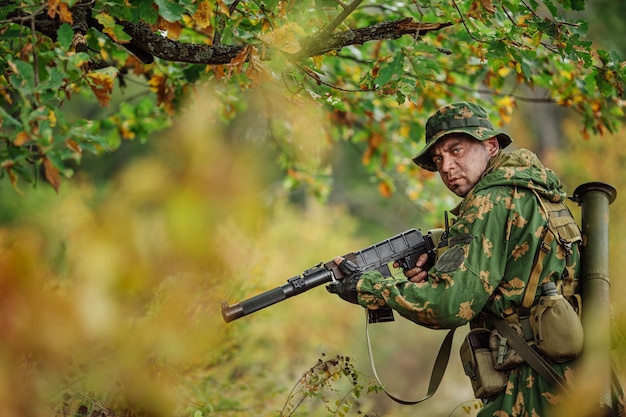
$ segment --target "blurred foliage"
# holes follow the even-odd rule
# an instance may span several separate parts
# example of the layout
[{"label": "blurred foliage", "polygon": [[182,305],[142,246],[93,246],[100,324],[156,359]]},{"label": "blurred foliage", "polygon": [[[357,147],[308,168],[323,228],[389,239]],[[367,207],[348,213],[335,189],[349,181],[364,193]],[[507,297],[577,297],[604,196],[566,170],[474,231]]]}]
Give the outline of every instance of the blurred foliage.
[{"label": "blurred foliage", "polygon": [[[0,326],[5,342],[0,349],[0,394],[6,416],[205,416],[336,415],[455,416],[475,414],[480,407],[472,399],[469,384],[454,353],[440,391],[430,400],[415,407],[399,406],[380,394],[367,367],[362,310],[318,288],[226,325],[218,313],[221,302],[236,302],[285,283],[287,279],[322,261],[373,243],[360,231],[363,227],[341,204],[323,205],[311,198],[292,204],[277,183],[272,150],[263,142],[249,140],[220,121],[218,105],[212,96],[202,96],[179,123],[154,140],[154,149],[130,161],[109,183],[97,189],[82,175],[58,193],[44,187],[18,197],[6,183],[0,190],[0,198],[7,203],[0,208],[0,290],[4,297],[0,309]],[[402,320],[370,329],[380,376],[394,394],[412,400],[426,392],[430,369],[443,335]],[[555,155],[551,164],[571,181],[604,180],[622,185],[617,169],[623,157],[609,142],[576,140],[576,123],[572,123],[572,154]],[[304,123],[303,137],[313,138],[309,131],[324,127],[320,110],[292,104],[281,109],[295,124]],[[615,305],[620,328],[624,329],[622,304]],[[394,217],[394,208],[380,207],[381,217]],[[612,252],[613,269],[620,268],[621,256]],[[608,156],[604,161],[586,157],[599,151]],[[616,297],[624,291],[619,279],[612,288]],[[619,344],[616,359],[623,358],[624,344]],[[612,222],[623,222],[617,209]]]},{"label": "blurred foliage", "polygon": [[[20,191],[22,182],[38,182],[41,177],[58,190],[64,177],[71,177],[86,154],[100,155],[117,150],[125,140],[145,141],[184,113],[198,89],[209,85],[216,93],[222,116],[236,128],[241,116],[250,107],[245,90],[259,88],[271,95],[276,81],[286,87],[281,103],[315,101],[331,123],[316,137],[319,147],[348,142],[358,149],[360,160],[384,197],[400,191],[412,200],[430,201],[431,194],[420,185],[433,179],[413,166],[410,159],[420,146],[425,116],[445,101],[483,99],[500,125],[508,123],[517,103],[527,101],[553,102],[578,112],[585,135],[617,130],[623,116],[623,78],[625,69],[618,53],[593,47],[586,37],[588,23],[583,19],[566,17],[565,12],[584,11],[586,1],[445,1],[380,3],[375,1],[308,1],[225,2],[221,0],[127,2],[120,0],[72,1],[3,0],[0,10],[0,115],[0,173]],[[288,188],[303,188],[320,199],[327,198],[332,186],[329,159],[310,166],[298,157],[295,127],[280,120],[267,119],[262,132],[255,131],[256,139],[271,142],[276,150],[276,162]],[[520,93],[522,85],[546,92],[541,98]],[[122,101],[114,101],[129,86]],[[105,108],[97,112],[94,102]]]},{"label": "blurred foliage", "polygon": [[[276,415],[288,399],[287,388],[293,385],[318,356],[332,358],[354,341],[355,323],[362,319],[361,311],[320,289],[258,314],[258,319],[226,325],[218,312],[221,301],[240,299],[285,282],[287,278],[335,255],[366,245],[352,238],[357,224],[344,211],[309,202],[294,209],[272,191],[274,177],[263,174],[269,161],[260,145],[233,141],[227,128],[216,119],[215,99],[205,95],[180,124],[155,141],[155,150],[129,163],[105,188],[97,190],[82,177],[56,195],[45,189],[18,197],[6,186],[1,189],[1,198],[12,203],[1,208],[3,221],[0,230],[0,291],[4,296],[0,309],[0,328],[6,342],[0,348],[0,393],[4,416],[75,415],[105,416],[240,415]],[[290,113],[294,123],[315,120],[316,111],[296,106],[282,109]],[[348,392],[358,392],[370,384],[365,376],[353,379],[359,372],[354,368],[344,375],[350,377]],[[311,406],[315,409],[336,391],[334,382]],[[348,358],[341,359],[338,373],[352,365]]]}]

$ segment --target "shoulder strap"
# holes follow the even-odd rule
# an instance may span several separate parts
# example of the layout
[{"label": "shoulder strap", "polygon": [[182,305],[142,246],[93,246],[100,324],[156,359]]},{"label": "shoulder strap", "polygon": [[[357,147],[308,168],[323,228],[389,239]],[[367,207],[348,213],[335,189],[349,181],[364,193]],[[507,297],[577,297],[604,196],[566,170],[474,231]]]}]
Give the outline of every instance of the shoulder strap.
[{"label": "shoulder strap", "polygon": [[426,396],[416,400],[407,401],[399,398],[390,393],[380,379],[376,371],[369,333],[369,321],[366,314],[366,337],[370,364],[374,375],[379,384],[388,397],[398,403],[405,405],[414,405],[426,400],[433,396],[437,390],[441,382],[449,360],[455,328],[449,330],[441,346],[432,369],[431,376]]},{"label": "shoulder strap", "polygon": [[540,206],[546,217],[546,228],[544,229],[538,252],[535,258],[527,286],[524,295],[521,307],[528,310],[533,304],[540,278],[543,271],[543,262],[546,255],[550,252],[552,243],[555,237],[557,237],[559,244],[563,245],[566,251],[566,270],[569,277],[574,279],[572,267],[569,257],[571,253],[571,246],[575,243],[581,241],[580,231],[577,226],[567,207],[564,203],[554,203],[539,195],[536,190],[531,190],[536,197]]},{"label": "shoulder strap", "polygon": [[541,275],[543,271],[543,263],[545,256],[550,252],[552,241],[555,239],[553,234],[547,227],[544,231],[544,235],[540,244],[539,249],[534,261],[533,268],[530,275],[528,283],[526,287],[522,303],[522,308],[529,309],[532,307]]}]

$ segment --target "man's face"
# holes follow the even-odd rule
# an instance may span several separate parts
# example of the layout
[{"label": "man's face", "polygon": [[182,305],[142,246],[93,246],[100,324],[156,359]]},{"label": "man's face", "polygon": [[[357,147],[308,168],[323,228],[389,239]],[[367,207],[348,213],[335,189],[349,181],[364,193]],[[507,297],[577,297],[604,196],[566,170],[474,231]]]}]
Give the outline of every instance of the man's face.
[{"label": "man's face", "polygon": [[496,137],[484,141],[480,141],[463,134],[450,134],[437,142],[430,151],[431,157],[444,183],[452,192],[461,197],[465,197],[481,178],[488,165],[490,158],[498,153],[499,147]]}]

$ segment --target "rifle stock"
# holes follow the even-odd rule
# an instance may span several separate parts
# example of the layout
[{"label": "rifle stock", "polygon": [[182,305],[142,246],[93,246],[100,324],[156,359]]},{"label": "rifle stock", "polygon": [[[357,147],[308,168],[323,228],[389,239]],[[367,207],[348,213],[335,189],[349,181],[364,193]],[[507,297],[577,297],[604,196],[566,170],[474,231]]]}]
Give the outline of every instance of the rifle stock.
[{"label": "rifle stock", "polygon": [[[397,262],[404,270],[414,268],[418,257],[424,253],[428,253],[430,263],[434,262],[436,248],[433,238],[433,231],[425,235],[418,229],[410,229],[406,231],[361,250],[344,255],[343,258],[348,259],[355,263],[361,272],[375,269],[385,276],[392,276],[388,265]],[[345,277],[333,260],[325,263],[321,263],[312,268],[308,269],[301,274],[288,279],[286,284],[231,305],[225,302],[222,303],[221,310],[223,318],[227,323],[254,312],[272,305],[326,283],[337,282]],[[371,322],[393,321],[393,316],[390,309],[381,311],[369,310]]]}]

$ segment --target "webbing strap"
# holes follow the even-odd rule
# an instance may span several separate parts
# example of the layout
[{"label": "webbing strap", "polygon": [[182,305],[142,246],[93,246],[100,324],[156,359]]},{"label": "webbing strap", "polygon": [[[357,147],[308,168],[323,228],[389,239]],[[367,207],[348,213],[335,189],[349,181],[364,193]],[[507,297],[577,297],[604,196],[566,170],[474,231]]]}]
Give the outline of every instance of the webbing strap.
[{"label": "webbing strap", "polygon": [[433,396],[437,390],[441,382],[449,360],[455,328],[449,330],[441,346],[432,369],[431,376],[426,396],[416,400],[403,400],[391,394],[382,382],[377,373],[374,361],[373,353],[369,333],[369,322],[366,311],[366,337],[370,364],[374,375],[379,384],[388,397],[398,403],[405,405],[414,405],[426,400]]},{"label": "webbing strap", "polygon": [[545,236],[541,242],[537,256],[525,291],[522,303],[522,307],[528,309],[532,307],[540,278],[543,270],[543,263],[545,256],[551,251],[551,244],[554,239],[553,233],[548,229],[546,229]]}]

